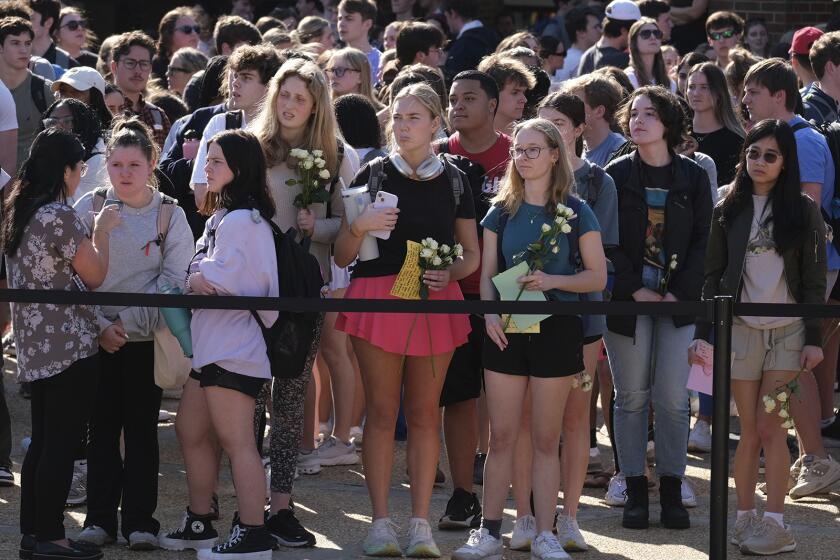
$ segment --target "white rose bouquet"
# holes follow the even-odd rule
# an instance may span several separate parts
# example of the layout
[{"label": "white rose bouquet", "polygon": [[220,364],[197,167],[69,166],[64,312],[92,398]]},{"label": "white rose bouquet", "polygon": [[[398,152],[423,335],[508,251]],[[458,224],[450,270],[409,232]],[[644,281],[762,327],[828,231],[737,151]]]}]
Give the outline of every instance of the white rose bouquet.
[{"label": "white rose bouquet", "polygon": [[291,187],[301,185],[301,192],[294,199],[293,204],[296,208],[304,209],[315,203],[324,203],[328,201],[330,194],[327,188],[332,175],[326,168],[326,162],[323,158],[323,150],[308,150],[293,148],[289,155],[297,161],[299,179],[295,178],[286,180],[286,185]]},{"label": "white rose bouquet", "polygon": [[445,244],[440,244],[435,240],[431,238],[426,238],[421,241],[422,248],[419,254],[419,260],[418,264],[421,270],[420,279],[420,295],[421,299],[428,299],[429,295],[428,288],[423,282],[423,275],[426,270],[444,270],[451,266],[455,260],[463,255],[463,248],[459,243],[451,247]]},{"label": "white rose bouquet", "polygon": [[782,421],[782,428],[787,429],[794,428],[794,421],[790,411],[791,403],[791,398],[800,392],[799,379],[804,369],[798,372],[795,378],[788,382],[777,387],[768,394],[762,396],[762,401],[764,405],[766,413],[770,414],[776,409],[777,403],[779,409],[777,414]]},{"label": "white rose bouquet", "polygon": [[660,294],[664,296],[667,294],[673,271],[675,271],[678,265],[677,253],[671,255],[664,277],[660,281]]}]

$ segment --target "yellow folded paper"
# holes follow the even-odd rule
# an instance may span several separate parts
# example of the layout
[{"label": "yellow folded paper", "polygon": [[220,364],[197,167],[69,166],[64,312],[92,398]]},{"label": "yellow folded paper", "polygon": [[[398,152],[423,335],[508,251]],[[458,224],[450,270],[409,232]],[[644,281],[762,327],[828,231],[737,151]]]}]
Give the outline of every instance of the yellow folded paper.
[{"label": "yellow folded paper", "polygon": [[[511,319],[511,320],[506,329],[505,328],[505,333],[532,334],[540,334],[540,323],[538,322],[534,324],[523,330],[520,330],[516,324],[515,320]],[[501,317],[502,325],[505,324],[509,315],[503,314]]]},{"label": "yellow folded paper", "polygon": [[403,299],[411,299],[416,300],[420,299],[420,281],[421,269],[419,265],[419,254],[422,248],[421,244],[407,239],[407,247],[405,260],[391,290],[390,295]]}]

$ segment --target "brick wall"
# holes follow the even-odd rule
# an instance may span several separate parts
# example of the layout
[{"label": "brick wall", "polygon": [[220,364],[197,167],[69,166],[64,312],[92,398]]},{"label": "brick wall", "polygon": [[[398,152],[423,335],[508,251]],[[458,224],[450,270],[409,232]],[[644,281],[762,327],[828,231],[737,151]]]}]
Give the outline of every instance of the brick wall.
[{"label": "brick wall", "polygon": [[779,39],[781,35],[790,30],[806,26],[815,25],[826,22],[831,14],[832,6],[832,0],[710,0],[710,11],[725,10],[733,11],[745,18],[758,17],[762,18],[767,22],[771,39],[771,44]]}]

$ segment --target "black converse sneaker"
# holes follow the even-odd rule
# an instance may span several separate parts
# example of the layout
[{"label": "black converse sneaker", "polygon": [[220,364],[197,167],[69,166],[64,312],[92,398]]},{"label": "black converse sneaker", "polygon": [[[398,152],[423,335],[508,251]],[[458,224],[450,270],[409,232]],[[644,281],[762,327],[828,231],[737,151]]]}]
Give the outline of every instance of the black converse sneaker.
[{"label": "black converse sneaker", "polygon": [[159,545],[162,549],[179,551],[189,549],[195,550],[210,549],[215,544],[219,534],[213,527],[210,519],[211,515],[196,515],[187,508],[181,527],[159,537]]},{"label": "black converse sneaker", "polygon": [[288,547],[300,548],[305,547],[313,547],[316,541],[315,536],[303,527],[290,509],[284,509],[268,517],[265,526],[271,536],[279,544]]},{"label": "black converse sneaker", "polygon": [[217,545],[210,549],[199,550],[197,556],[198,560],[271,560],[273,540],[264,526],[247,526],[241,524],[234,525],[227,541]]},{"label": "black converse sneaker", "polygon": [[476,494],[472,493],[460,488],[456,488],[447,504],[445,513],[439,522],[438,528],[442,530],[455,529],[479,528],[482,512],[481,506]]}]

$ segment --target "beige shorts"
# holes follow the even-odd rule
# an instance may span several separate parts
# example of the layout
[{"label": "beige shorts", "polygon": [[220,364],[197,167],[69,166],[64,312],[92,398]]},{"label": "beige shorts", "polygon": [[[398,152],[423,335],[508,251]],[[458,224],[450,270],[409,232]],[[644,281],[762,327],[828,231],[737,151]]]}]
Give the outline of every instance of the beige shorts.
[{"label": "beige shorts", "polygon": [[799,371],[801,353],[805,340],[805,332],[804,323],[800,320],[785,327],[763,330],[749,326],[736,316],[732,329],[732,347],[734,355],[731,371],[732,379],[747,381],[761,381],[764,371]]}]

